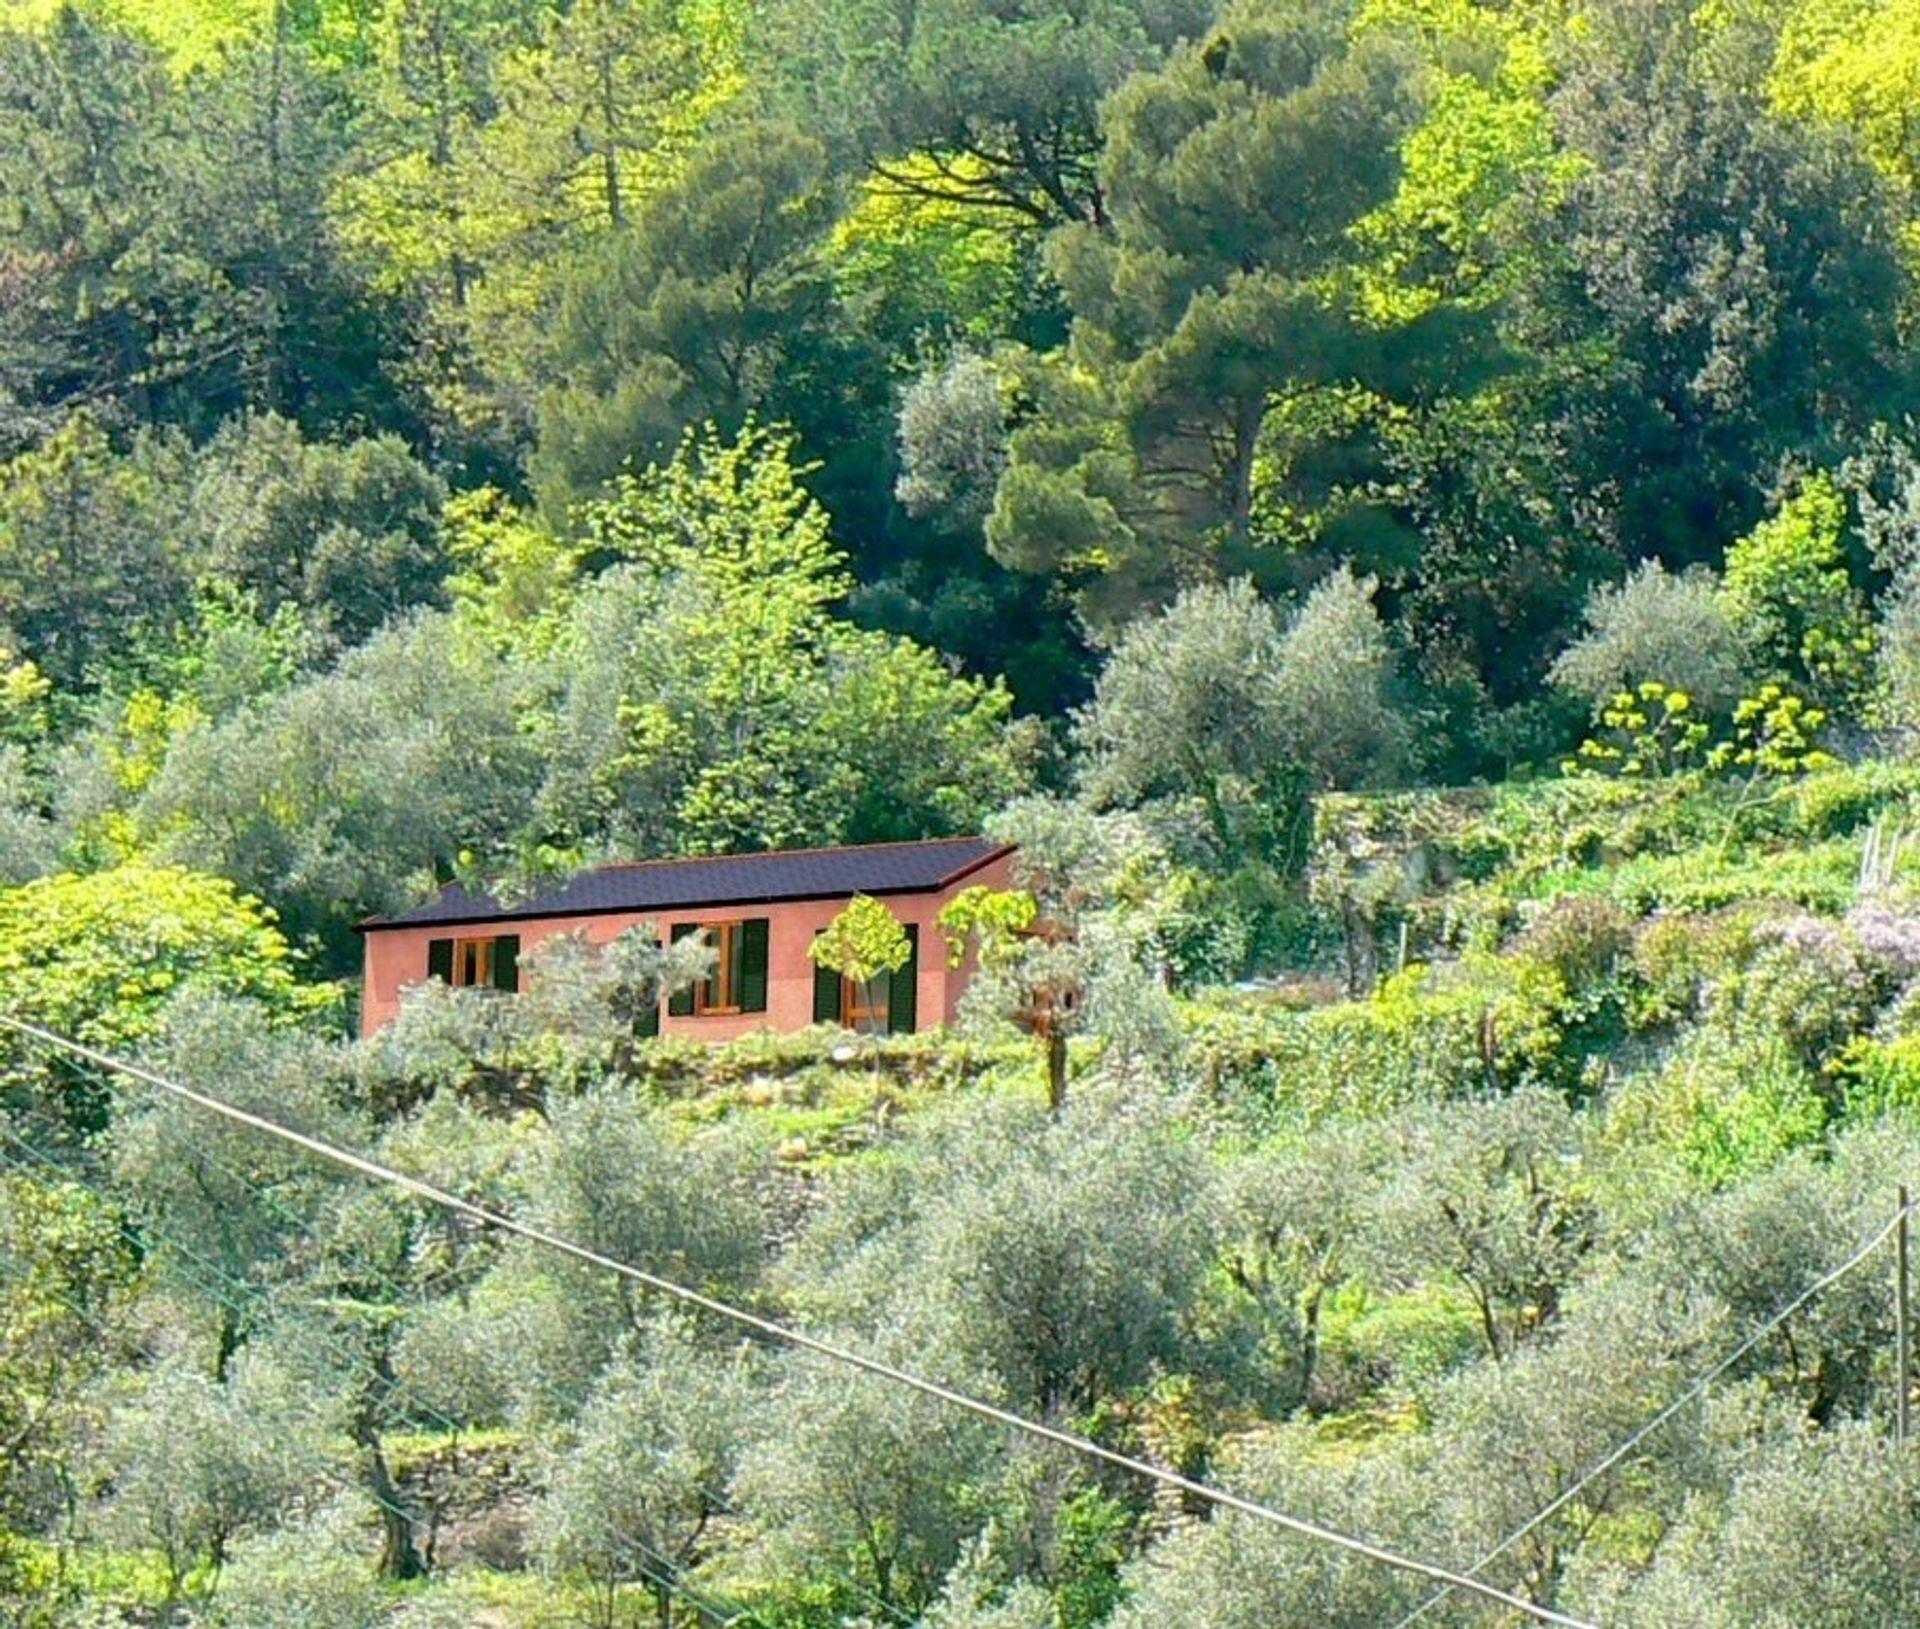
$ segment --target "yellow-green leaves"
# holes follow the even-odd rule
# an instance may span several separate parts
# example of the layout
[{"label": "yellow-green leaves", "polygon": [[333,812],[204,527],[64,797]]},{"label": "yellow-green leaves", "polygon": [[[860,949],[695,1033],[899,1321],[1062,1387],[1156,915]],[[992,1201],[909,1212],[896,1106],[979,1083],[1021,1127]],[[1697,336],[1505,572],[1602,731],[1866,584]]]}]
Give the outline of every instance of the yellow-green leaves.
[{"label": "yellow-green leaves", "polygon": [[282,1017],[332,1002],[331,988],[297,985],[290,950],[267,910],[223,880],[173,866],[130,864],[88,875],[59,874],[0,892],[0,1009],[109,1050],[124,1047],[151,1033],[168,1001],[187,989],[249,997]]},{"label": "yellow-green leaves", "polygon": [[1843,544],[1847,516],[1845,501],[1829,476],[1815,473],[1773,515],[1728,547],[1724,583],[1726,601],[1749,644],[1776,682],[1838,705],[1858,700],[1872,675],[1873,634],[1865,605],[1849,574]]},{"label": "yellow-green leaves", "polygon": [[808,956],[817,966],[835,971],[860,985],[904,966],[913,950],[903,925],[885,903],[858,893],[808,945]]},{"label": "yellow-green leaves", "polygon": [[1024,933],[1034,924],[1039,908],[1033,895],[1024,889],[995,889],[977,885],[961,891],[939,913],[937,921],[948,942],[950,964],[959,967],[970,947],[976,949],[983,963],[992,967],[1018,958]]},{"label": "yellow-green leaves", "polygon": [[1632,777],[1669,774],[1697,766],[1709,739],[1709,725],[1694,714],[1693,700],[1685,691],[1648,680],[1635,689],[1618,692],[1599,714],[1605,734],[1583,741],[1575,758],[1562,765],[1568,774],[1582,771]]}]

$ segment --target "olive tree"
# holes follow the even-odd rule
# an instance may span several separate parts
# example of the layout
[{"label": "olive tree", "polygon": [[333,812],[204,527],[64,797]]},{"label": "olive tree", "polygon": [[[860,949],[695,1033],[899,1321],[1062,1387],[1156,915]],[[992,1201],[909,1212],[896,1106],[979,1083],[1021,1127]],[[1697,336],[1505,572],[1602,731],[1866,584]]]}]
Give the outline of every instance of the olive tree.
[{"label": "olive tree", "polygon": [[1557,658],[1551,672],[1552,683],[1587,702],[1597,713],[1617,693],[1651,680],[1682,692],[1709,714],[1726,712],[1744,693],[1748,657],[1717,580],[1705,569],[1672,574],[1658,561],[1648,561],[1620,582],[1598,585],[1586,599],[1583,631]]},{"label": "olive tree", "polygon": [[[1273,1629],[1280,1625],[1313,1625],[1315,1629],[1375,1629],[1394,1623],[1417,1605],[1431,1587],[1376,1562],[1235,1513],[1223,1512],[1177,1527],[1126,1570],[1127,1597],[1109,1621],[1117,1629]],[[1366,1532],[1378,1541],[1416,1550],[1421,1542],[1419,1492],[1409,1444],[1392,1444],[1361,1458],[1327,1456],[1298,1428],[1280,1428],[1241,1442],[1222,1470],[1236,1490],[1339,1530]]]},{"label": "olive tree", "polygon": [[1223,1264],[1232,1284],[1252,1305],[1263,1345],[1265,1362],[1280,1361],[1285,1370],[1282,1398],[1290,1406],[1315,1404],[1324,1312],[1330,1295],[1363,1277],[1373,1203],[1391,1173],[1395,1157],[1387,1138],[1373,1124],[1333,1122],[1294,1140],[1256,1149],[1231,1162],[1221,1175],[1226,1197]]},{"label": "olive tree", "polygon": [[[924,1395],[862,1376],[808,1357],[789,1358],[758,1415],[766,1428],[745,1454],[737,1482],[740,1503],[761,1527],[761,1548],[776,1565],[824,1586],[837,1575],[853,1584],[850,1610],[863,1610],[877,1600],[891,1617],[920,1611],[936,1598],[943,1581],[983,1519],[975,1495],[994,1476],[1006,1453],[1004,1434]],[[897,1337],[882,1352],[911,1365],[915,1354]]]},{"label": "olive tree", "polygon": [[311,1516],[236,1542],[208,1620],[219,1629],[362,1629],[381,1620],[388,1597],[367,1558],[364,1532],[378,1514],[362,1498],[336,1497]]},{"label": "olive tree", "polygon": [[697,1565],[715,1519],[726,1509],[727,1492],[756,1398],[752,1367],[744,1350],[714,1351],[685,1319],[663,1314],[644,1328],[632,1352],[603,1371],[565,1446],[555,1457],[532,1517],[534,1543],[548,1565],[559,1573],[584,1575],[593,1588],[597,1624],[612,1629],[620,1585],[637,1579],[651,1592],[662,1629],[671,1629],[674,1596],[684,1574]]},{"label": "olive tree", "polygon": [[1113,1091],[1093,1094],[1059,1118],[1002,1101],[953,1115],[917,1131],[882,1178],[851,1180],[796,1248],[795,1267],[810,1303],[869,1333],[904,1329],[911,1349],[937,1354],[963,1378],[989,1385],[1009,1406],[1059,1420],[1143,1385],[1162,1367],[1180,1368],[1193,1354],[1192,1314],[1210,1263],[1213,1228],[1211,1174],[1179,1125],[1164,1110]]},{"label": "olive tree", "polygon": [[179,1599],[193,1570],[205,1564],[216,1580],[237,1537],[271,1527],[329,1471],[328,1441],[337,1426],[329,1400],[304,1388],[289,1370],[264,1354],[246,1353],[222,1382],[171,1359],[150,1370],[107,1414],[98,1449],[98,1462],[108,1493],[101,1520],[107,1533],[127,1544],[150,1547],[163,1559],[170,1598]]},{"label": "olive tree", "polygon": [[1378,1273],[1387,1281],[1448,1280],[1460,1286],[1471,1300],[1488,1353],[1494,1359],[1507,1357],[1524,1338],[1554,1321],[1570,1283],[1593,1239],[1594,1219],[1581,1179],[1582,1122],[1561,1096],[1532,1089],[1479,1103],[1452,1105],[1408,1114],[1382,1130],[1396,1153],[1394,1179],[1379,1190],[1371,1223]]},{"label": "olive tree", "polygon": [[[207,1313],[212,1375],[220,1379],[265,1312],[266,1292],[292,1282],[302,1250],[339,1186],[338,1174],[303,1151],[157,1091],[125,1101],[108,1141],[112,1175],[142,1233],[147,1257],[161,1280]],[[343,1056],[326,1041],[274,1025],[271,1014],[250,1003],[191,993],[174,1001],[149,1052],[161,1072],[307,1133],[352,1146],[366,1144],[367,1122],[348,1100]]]},{"label": "olive tree", "polygon": [[945,531],[976,537],[992,505],[995,486],[1006,463],[1007,409],[994,365],[977,353],[961,350],[939,368],[921,374],[903,391],[897,425],[901,470],[894,492],[910,515],[930,518]]},{"label": "olive tree", "polygon": [[1621,1629],[1782,1629],[1898,1623],[1910,1620],[1920,1602],[1920,1472],[1910,1454],[1861,1421],[1820,1433],[1782,1432],[1749,1449],[1724,1498],[1698,1500],[1659,1546],[1650,1567],[1638,1578],[1625,1568],[1596,1569],[1578,1604]]},{"label": "olive tree", "polygon": [[955,965],[971,953],[978,961],[960,1012],[964,1022],[990,1028],[1015,1023],[1042,1041],[1050,1106],[1057,1115],[1066,1099],[1069,1037],[1083,1033],[1103,1037],[1102,1069],[1118,1074],[1131,1065],[1160,1069],[1176,1062],[1182,1044],[1165,989],[1165,930],[1170,907],[1180,897],[1179,874],[1157,839],[1134,814],[1097,812],[1083,802],[1031,797],[1011,803],[989,824],[990,835],[1015,847],[1011,890],[964,889],[939,915]]}]

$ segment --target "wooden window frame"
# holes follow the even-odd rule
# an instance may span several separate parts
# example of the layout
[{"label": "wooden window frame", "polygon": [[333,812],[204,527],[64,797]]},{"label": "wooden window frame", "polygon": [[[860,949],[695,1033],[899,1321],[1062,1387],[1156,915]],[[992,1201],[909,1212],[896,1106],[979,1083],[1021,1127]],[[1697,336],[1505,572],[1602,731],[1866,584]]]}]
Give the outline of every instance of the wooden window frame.
[{"label": "wooden window frame", "polygon": [[[738,918],[716,922],[702,922],[697,930],[715,952],[713,971],[693,984],[693,1016],[728,1016],[742,1013],[735,960],[740,953],[740,941],[745,919]],[[716,1003],[707,998],[717,989],[725,999]]]},{"label": "wooden window frame", "polygon": [[[840,1022],[842,1027],[858,1033],[884,1037],[891,1034],[891,1004],[892,974],[883,973],[865,984],[866,999],[862,1000],[862,982],[843,975],[841,983]],[[862,1030],[859,1023],[863,1017],[875,1026]]]},{"label": "wooden window frame", "polygon": [[450,986],[456,988],[493,987],[495,958],[498,936],[455,938],[453,944]]}]

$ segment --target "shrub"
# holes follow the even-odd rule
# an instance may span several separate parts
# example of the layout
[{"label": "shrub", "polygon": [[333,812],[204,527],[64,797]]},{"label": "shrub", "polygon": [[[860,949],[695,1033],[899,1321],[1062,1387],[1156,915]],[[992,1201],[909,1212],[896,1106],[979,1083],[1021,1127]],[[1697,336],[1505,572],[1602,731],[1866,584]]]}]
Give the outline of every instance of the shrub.
[{"label": "shrub", "polygon": [[1844,705],[1858,700],[1868,679],[1872,655],[1872,632],[1862,599],[1849,578],[1844,552],[1845,502],[1829,478],[1817,473],[1754,530],[1727,548],[1724,599],[1741,635],[1772,676],[1796,688],[1805,687],[1823,703]]},{"label": "shrub", "polygon": [[1637,1027],[1651,1027],[1698,1018],[1713,987],[1744,969],[1753,952],[1754,912],[1737,910],[1713,915],[1655,914],[1639,928],[1633,947],[1634,988],[1630,1004],[1630,1018]]},{"label": "shrub", "polygon": [[1386,980],[1372,997],[1301,1010],[1196,1006],[1189,1009],[1192,1055],[1201,1078],[1222,1103],[1260,1124],[1317,1122],[1334,1115],[1368,1116],[1408,1103],[1436,1101],[1529,1084],[1571,1085],[1579,1078],[1579,1060],[1562,1051],[1566,989],[1552,968],[1530,960],[1475,955],[1445,970],[1416,965]]},{"label": "shrub", "polygon": [[1735,1027],[1756,1028],[1785,1042],[1802,1069],[1820,1071],[1852,1037],[1867,1027],[1878,1004],[1875,978],[1854,935],[1842,924],[1800,914],[1763,925],[1756,931],[1761,947],[1745,974],[1723,985],[1719,1000],[1710,1006],[1710,1016]]},{"label": "shrub", "polygon": [[1894,1115],[1910,1120],[1920,1113],[1920,1035],[1901,1035],[1888,1041],[1860,1035],[1847,1044],[1835,1062],[1833,1072],[1845,1114],[1851,1119],[1868,1119]]},{"label": "shrub", "polygon": [[1561,896],[1537,915],[1514,949],[1552,968],[1571,995],[1583,995],[1614,980],[1628,960],[1633,948],[1633,926],[1625,912],[1609,901],[1591,896]]},{"label": "shrub", "polygon": [[1775,1163],[1796,1148],[1818,1141],[1829,1117],[1825,1100],[1784,1041],[1767,1037],[1734,1042],[1708,1030],[1695,1035],[1658,1068],[1629,1082],[1609,1104],[1605,1136],[1617,1147],[1663,1154],[1708,1187],[1724,1187]]},{"label": "shrub", "polygon": [[1597,711],[1612,696],[1647,681],[1658,681],[1688,694],[1707,712],[1725,712],[1742,693],[1744,656],[1737,630],[1711,574],[1700,570],[1671,575],[1659,562],[1650,560],[1620,583],[1600,585],[1589,595],[1584,612],[1586,630],[1554,663],[1551,682],[1587,700]]}]

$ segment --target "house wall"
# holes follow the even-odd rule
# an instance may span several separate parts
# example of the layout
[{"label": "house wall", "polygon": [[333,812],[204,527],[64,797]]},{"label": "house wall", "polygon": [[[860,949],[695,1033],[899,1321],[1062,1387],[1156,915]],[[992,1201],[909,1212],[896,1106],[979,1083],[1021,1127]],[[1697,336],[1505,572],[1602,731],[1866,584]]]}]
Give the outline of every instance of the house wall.
[{"label": "house wall", "polygon": [[[661,1033],[719,1042],[763,1028],[785,1033],[811,1024],[814,967],[806,952],[813,938],[848,902],[844,898],[526,919],[520,921],[464,925],[428,924],[366,930],[360,1033],[370,1035],[398,1014],[404,989],[427,978],[428,946],[433,939],[518,932],[524,976],[526,959],[539,943],[562,933],[583,932],[589,944],[602,944],[640,921],[651,920],[663,941],[675,922],[768,918],[768,1009],[758,1013],[675,1016],[662,1011]],[[1011,857],[1002,855],[938,893],[879,895],[902,922],[918,926],[917,1025],[922,1031],[952,1021],[969,971],[946,967],[945,942],[935,918],[948,901],[967,887],[1010,887]]]}]

